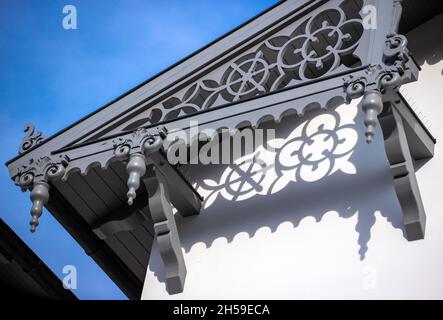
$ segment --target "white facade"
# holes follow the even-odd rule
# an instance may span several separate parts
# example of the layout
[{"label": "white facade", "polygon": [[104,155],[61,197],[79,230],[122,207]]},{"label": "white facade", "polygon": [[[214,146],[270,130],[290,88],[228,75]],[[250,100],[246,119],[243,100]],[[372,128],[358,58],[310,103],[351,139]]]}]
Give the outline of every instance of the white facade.
[{"label": "white facade", "polygon": [[[276,125],[277,138],[289,140],[316,133],[321,122],[344,140],[334,147],[330,143],[331,139],[323,140],[317,135],[312,144],[304,146],[307,153],[312,153],[311,158],[319,160],[318,168],[288,163],[288,153],[282,152],[280,157],[257,149],[266,164],[272,164],[278,157],[279,163],[294,169],[285,171],[284,178],[275,183],[271,168],[263,176],[255,175],[238,180],[222,165],[188,168],[188,174],[196,180],[198,189],[207,200],[199,216],[184,218],[177,216],[179,233],[187,269],[187,276],[183,293],[170,296],[165,289],[163,264],[154,243],[141,299],[382,299],[443,298],[443,250],[439,249],[443,241],[443,216],[440,209],[443,180],[440,139],[443,135],[439,122],[443,117],[441,106],[443,99],[443,40],[434,36],[443,34],[443,15],[440,15],[408,34],[409,48],[422,67],[419,81],[402,87],[402,92],[429,122],[430,130],[437,140],[434,158],[418,169],[417,177],[427,216],[425,240],[408,242],[402,233],[402,216],[385,152],[381,130],[377,129],[375,140],[370,146],[364,140],[364,115],[355,103],[338,107],[335,111],[309,111],[301,118],[289,116]],[[235,194],[220,186],[236,180],[230,187],[245,193]],[[264,188],[258,190],[253,182],[263,178]],[[334,148],[335,152],[325,157],[322,152]],[[339,121],[329,115],[339,115]],[[305,125],[307,129],[304,134],[301,130]]]}]

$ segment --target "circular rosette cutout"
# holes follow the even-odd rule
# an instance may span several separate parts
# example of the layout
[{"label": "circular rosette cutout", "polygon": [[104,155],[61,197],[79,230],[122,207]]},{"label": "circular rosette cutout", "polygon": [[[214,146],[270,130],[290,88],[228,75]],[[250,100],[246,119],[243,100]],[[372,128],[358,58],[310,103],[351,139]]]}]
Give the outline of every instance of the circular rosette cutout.
[{"label": "circular rosette cutout", "polygon": [[267,82],[270,74],[270,67],[262,52],[259,51],[255,53],[246,55],[231,64],[223,75],[222,79],[225,89],[222,93],[223,98],[228,101],[236,101],[238,100],[252,97],[258,94],[267,92],[268,90]]}]

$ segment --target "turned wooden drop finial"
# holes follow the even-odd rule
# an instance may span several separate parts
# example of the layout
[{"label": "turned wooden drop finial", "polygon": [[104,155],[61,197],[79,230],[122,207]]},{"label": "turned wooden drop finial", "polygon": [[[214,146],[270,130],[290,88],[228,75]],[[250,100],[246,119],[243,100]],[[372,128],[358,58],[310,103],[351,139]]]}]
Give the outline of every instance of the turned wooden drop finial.
[{"label": "turned wooden drop finial", "polygon": [[375,133],[375,129],[378,124],[378,116],[383,109],[383,104],[381,95],[380,91],[376,90],[372,90],[365,93],[362,105],[362,108],[366,115],[364,123],[366,127],[366,133],[365,131],[366,141],[368,144],[372,142]]},{"label": "turned wooden drop finial", "polygon": [[132,205],[134,200],[136,197],[136,192],[140,185],[140,178],[145,174],[146,170],[146,161],[144,155],[136,153],[130,156],[130,159],[127,165],[127,170],[129,177],[127,182],[128,190],[127,194],[128,200],[128,205]]},{"label": "turned wooden drop finial", "polygon": [[37,182],[32,189],[30,197],[32,202],[32,206],[30,212],[32,217],[30,222],[31,228],[31,232],[35,232],[37,227],[39,223],[39,218],[42,214],[43,206],[48,202],[49,198],[49,185],[45,182]]}]

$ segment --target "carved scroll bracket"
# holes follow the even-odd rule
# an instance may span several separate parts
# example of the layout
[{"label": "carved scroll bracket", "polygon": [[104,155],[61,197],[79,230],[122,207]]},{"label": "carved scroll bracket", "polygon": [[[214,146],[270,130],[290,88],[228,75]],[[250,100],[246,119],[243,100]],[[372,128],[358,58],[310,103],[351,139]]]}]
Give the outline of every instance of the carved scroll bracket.
[{"label": "carved scroll bracket", "polygon": [[169,294],[182,293],[187,272],[177,228],[171,204],[170,193],[166,179],[160,171],[154,167],[155,177],[147,179],[143,179],[149,196],[149,207],[154,225],[154,230],[159,251],[161,257],[165,267],[165,272],[166,288]]},{"label": "carved scroll bracket", "polygon": [[62,155],[57,156],[44,156],[37,159],[31,159],[27,165],[23,165],[18,171],[14,178],[15,184],[21,187],[22,191],[31,190],[30,198],[32,202],[31,213],[32,218],[30,222],[31,228],[31,232],[35,232],[36,228],[39,223],[39,218],[42,214],[43,207],[49,201],[49,191],[50,187],[48,182],[59,180],[64,176],[69,160],[68,156]]},{"label": "carved scroll bracket", "polygon": [[26,134],[21,143],[19,149],[19,154],[21,154],[29,150],[35,146],[41,143],[42,143],[45,138],[41,132],[35,132],[35,126],[31,123],[29,123],[25,125],[24,130],[25,134]]},{"label": "carved scroll bracket", "polygon": [[146,174],[147,157],[151,154],[158,151],[162,148],[163,142],[167,135],[167,130],[163,127],[160,128],[152,129],[151,130],[143,128],[137,130],[133,132],[130,138],[125,139],[119,138],[113,141],[115,157],[120,160],[128,161],[126,168],[129,176],[127,183],[128,189],[127,198],[128,196],[128,204],[132,206],[137,191],[140,186],[140,178]]},{"label": "carved scroll bracket", "polygon": [[385,145],[396,192],[403,214],[404,231],[406,238],[410,241],[424,238],[426,221],[426,216],[415,173],[414,163],[408,143],[403,121],[401,114],[392,104],[381,117],[380,121]]},{"label": "carved scroll bracket", "polygon": [[378,115],[383,111],[383,102],[382,95],[388,90],[398,90],[399,86],[407,80],[406,71],[411,60],[409,54],[407,47],[407,39],[402,35],[395,34],[387,37],[385,49],[383,55],[383,60],[381,64],[369,66],[360,77],[350,76],[344,79],[346,94],[348,102],[353,99],[363,96],[362,108],[366,115],[365,123],[366,129],[366,139],[367,143],[372,143],[375,128],[378,124]]},{"label": "carved scroll bracket", "polygon": [[[167,132],[165,128],[158,128],[154,130],[140,129],[133,132],[132,136],[126,140],[118,139],[114,142],[115,155],[119,160],[128,161],[126,166],[129,177],[127,182],[128,190],[127,196],[129,205],[132,205],[134,200],[142,178],[147,190],[149,199],[149,208],[154,227],[155,235],[161,257],[165,266],[166,286],[168,293],[173,294],[182,292],[186,275],[186,268],[173,212],[172,208],[171,197],[167,179],[161,167],[167,166],[172,169],[166,161],[158,161],[160,152],[163,148],[163,140],[166,138]],[[155,176],[145,177],[147,162],[153,163]],[[174,179],[174,175],[172,175],[169,179]],[[182,199],[179,203],[183,203]]]},{"label": "carved scroll bracket", "polygon": [[[165,266],[166,284],[167,291],[171,294],[182,292],[186,275],[186,269],[185,264],[173,211],[173,206],[184,216],[199,214],[202,199],[176,168],[170,165],[163,152],[163,142],[167,134],[166,128],[146,129],[135,130],[130,138],[114,140],[114,154],[117,159],[127,162],[126,168],[129,176],[127,181],[128,191],[128,204],[132,205],[142,180],[146,187],[149,205],[149,209],[154,226],[155,235],[161,257]],[[146,164],[152,164],[154,175],[146,175]]]}]

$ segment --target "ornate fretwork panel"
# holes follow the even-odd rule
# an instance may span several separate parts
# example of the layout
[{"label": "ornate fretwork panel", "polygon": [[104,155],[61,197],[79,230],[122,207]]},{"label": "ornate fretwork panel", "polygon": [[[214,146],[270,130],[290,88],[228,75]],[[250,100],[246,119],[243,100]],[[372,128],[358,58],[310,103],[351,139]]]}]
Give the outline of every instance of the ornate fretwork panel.
[{"label": "ornate fretwork panel", "polygon": [[[296,114],[301,117],[305,112],[314,108],[331,109],[361,97],[357,103],[365,114],[366,139],[369,144],[373,139],[377,126],[381,125],[396,192],[403,211],[406,237],[410,240],[423,239],[426,219],[414,169],[414,161],[432,157],[435,141],[398,92],[403,84],[417,80],[419,68],[407,49],[407,37],[397,34],[402,9],[400,0],[291,0],[279,4],[268,12],[142,85],[58,134],[46,139],[29,124],[25,129],[26,135],[19,148],[19,156],[7,162],[10,177],[24,191],[31,191],[31,230],[35,231],[44,207],[52,208],[58,217],[65,217],[68,225],[79,225],[97,238],[93,243],[113,237],[118,233],[134,230],[149,219],[153,221],[153,230],[165,268],[166,288],[171,294],[181,292],[184,287],[186,268],[173,209],[185,217],[199,214],[203,199],[180,169],[168,161],[171,138],[185,136],[189,144],[205,130],[216,136],[219,129],[228,129],[230,134],[246,126],[256,127],[263,122],[271,120],[279,121],[287,115]],[[259,163],[259,170],[269,169],[276,161],[281,162],[276,174],[282,179],[281,187],[293,180],[284,173],[293,168],[302,179],[302,167],[319,167],[327,154],[321,152],[317,160],[302,152],[313,143],[311,138],[285,145],[274,145],[275,154],[269,154],[270,163]],[[68,192],[78,197],[89,221],[63,198]],[[349,149],[334,155],[334,146],[328,146],[330,156],[346,157],[350,155]],[[343,144],[343,139],[333,135],[332,139],[321,140],[322,145],[336,139],[336,144]],[[367,16],[376,13],[376,26],[369,26]],[[325,176],[339,167],[325,166]],[[111,172],[118,161],[122,172]],[[277,161],[281,154],[292,161]],[[352,171],[352,167],[347,164],[342,169]],[[91,236],[81,231],[79,238]],[[88,197],[82,198],[77,194],[79,190]],[[265,192],[266,183],[258,192]],[[227,182],[231,171],[226,170]],[[330,129],[322,127],[323,134]],[[88,187],[88,181],[97,187]],[[86,180],[78,179],[81,173]]]},{"label": "ornate fretwork panel", "polygon": [[363,4],[362,0],[329,1],[303,18],[298,19],[263,41],[194,82],[160,102],[149,107],[130,122],[123,126],[121,130],[129,130],[141,126],[169,120],[226,104],[232,103],[300,84],[336,73],[345,71],[362,65],[362,61],[356,53],[364,31],[362,18],[360,14]]}]

